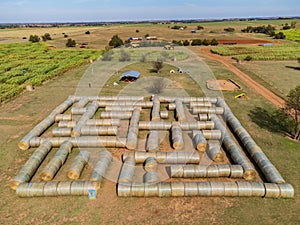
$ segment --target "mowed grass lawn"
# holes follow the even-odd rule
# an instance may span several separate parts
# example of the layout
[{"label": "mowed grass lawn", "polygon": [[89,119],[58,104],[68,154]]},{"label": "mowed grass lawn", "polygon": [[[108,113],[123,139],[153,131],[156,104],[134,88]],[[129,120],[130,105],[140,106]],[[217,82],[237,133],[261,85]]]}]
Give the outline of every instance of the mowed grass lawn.
[{"label": "mowed grass lawn", "polygon": [[288,94],[290,90],[294,88],[298,85],[300,85],[300,79],[299,75],[300,71],[300,64],[296,61],[254,61],[250,62],[245,62],[241,64],[237,64],[237,67],[245,72],[249,75],[254,79],[261,83],[274,92],[280,96],[284,97]]}]

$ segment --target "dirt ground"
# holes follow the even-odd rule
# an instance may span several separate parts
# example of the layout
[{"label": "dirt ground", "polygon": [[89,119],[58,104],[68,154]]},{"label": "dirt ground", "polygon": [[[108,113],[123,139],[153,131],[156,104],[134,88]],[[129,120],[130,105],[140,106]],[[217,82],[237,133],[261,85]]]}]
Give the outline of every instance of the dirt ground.
[{"label": "dirt ground", "polygon": [[227,91],[232,92],[239,91],[241,90],[240,86],[233,81],[232,80],[220,79],[218,80],[209,80],[207,81],[207,85],[208,89],[215,90]]}]

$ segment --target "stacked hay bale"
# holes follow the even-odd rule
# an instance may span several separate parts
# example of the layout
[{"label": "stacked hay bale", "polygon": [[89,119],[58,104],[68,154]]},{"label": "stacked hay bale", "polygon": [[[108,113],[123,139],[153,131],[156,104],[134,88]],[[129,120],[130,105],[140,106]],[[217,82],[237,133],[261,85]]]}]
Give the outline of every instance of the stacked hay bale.
[{"label": "stacked hay bale", "polygon": [[128,130],[126,146],[127,148],[132,150],[135,149],[136,149],[138,140],[139,124],[140,113],[140,109],[137,108],[133,111],[132,116],[130,121],[130,125]]}]

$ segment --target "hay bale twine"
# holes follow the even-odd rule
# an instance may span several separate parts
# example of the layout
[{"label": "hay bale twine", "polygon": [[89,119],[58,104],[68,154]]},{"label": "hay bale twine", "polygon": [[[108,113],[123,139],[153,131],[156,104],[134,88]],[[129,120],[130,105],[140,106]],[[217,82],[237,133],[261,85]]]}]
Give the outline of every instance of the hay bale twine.
[{"label": "hay bale twine", "polygon": [[287,183],[280,183],[282,184],[278,184],[278,186],[280,190],[280,197],[283,198],[294,198],[294,189],[292,185]]},{"label": "hay bale twine", "polygon": [[131,184],[131,196],[138,197],[144,197],[145,195],[145,184],[143,183],[137,183],[135,182]]},{"label": "hay bale twine", "polygon": [[264,183],[265,188],[266,192],[265,196],[263,197],[270,198],[279,198],[281,194],[280,189],[278,185],[279,184],[271,183]]},{"label": "hay bale twine", "polygon": [[118,197],[128,197],[132,196],[131,193],[131,183],[118,183],[117,186],[117,193]]},{"label": "hay bale twine", "polygon": [[198,182],[198,192],[199,196],[212,196],[212,190],[210,182]]},{"label": "hay bale twine", "polygon": [[159,178],[157,172],[153,171],[152,172],[148,172],[144,174],[144,183],[157,183],[159,182]]},{"label": "hay bale twine", "polygon": [[158,183],[146,183],[145,186],[145,197],[158,197]]},{"label": "hay bale twine", "polygon": [[153,157],[148,157],[145,162],[144,165],[144,167],[145,171],[150,172],[156,171],[157,169],[158,164],[155,158]]},{"label": "hay bale twine", "polygon": [[246,182],[236,181],[238,188],[238,196],[243,197],[248,197],[252,196],[252,186],[250,182]]},{"label": "hay bale twine", "polygon": [[184,195],[187,196],[198,196],[198,184],[195,182],[184,182]]},{"label": "hay bale twine", "polygon": [[238,193],[239,193],[238,188],[238,186],[236,182],[226,182],[222,183],[224,184],[224,196],[234,197],[239,196]]},{"label": "hay bale twine", "polygon": [[211,195],[214,196],[224,196],[225,192],[225,188],[223,182],[210,182],[211,188]]},{"label": "hay bale twine", "polygon": [[161,197],[171,197],[172,195],[171,183],[169,182],[160,182],[158,185],[158,196]]},{"label": "hay bale twine", "polygon": [[181,197],[185,196],[185,186],[184,182],[171,182],[171,191],[172,197]]}]

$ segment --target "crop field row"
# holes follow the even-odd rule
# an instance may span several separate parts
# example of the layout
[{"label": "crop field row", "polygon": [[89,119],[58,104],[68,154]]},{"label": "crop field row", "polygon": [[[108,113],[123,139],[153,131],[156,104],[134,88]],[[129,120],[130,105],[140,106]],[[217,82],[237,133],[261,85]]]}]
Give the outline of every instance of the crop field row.
[{"label": "crop field row", "polygon": [[300,56],[300,44],[298,43],[290,43],[288,44],[282,44],[271,46],[219,46],[215,48],[212,49],[211,52],[217,54],[224,56],[232,56],[238,59],[243,60],[248,56],[250,56],[252,60],[297,60]]},{"label": "crop field row", "polygon": [[83,64],[88,63],[91,59],[95,60],[100,56],[100,52],[95,50],[81,50],[81,51],[69,49],[62,50],[50,48],[44,43],[31,44],[27,43],[25,44],[8,44],[0,45],[0,103],[18,94],[25,89],[28,84],[36,85],[36,86],[40,85],[45,81]]}]

